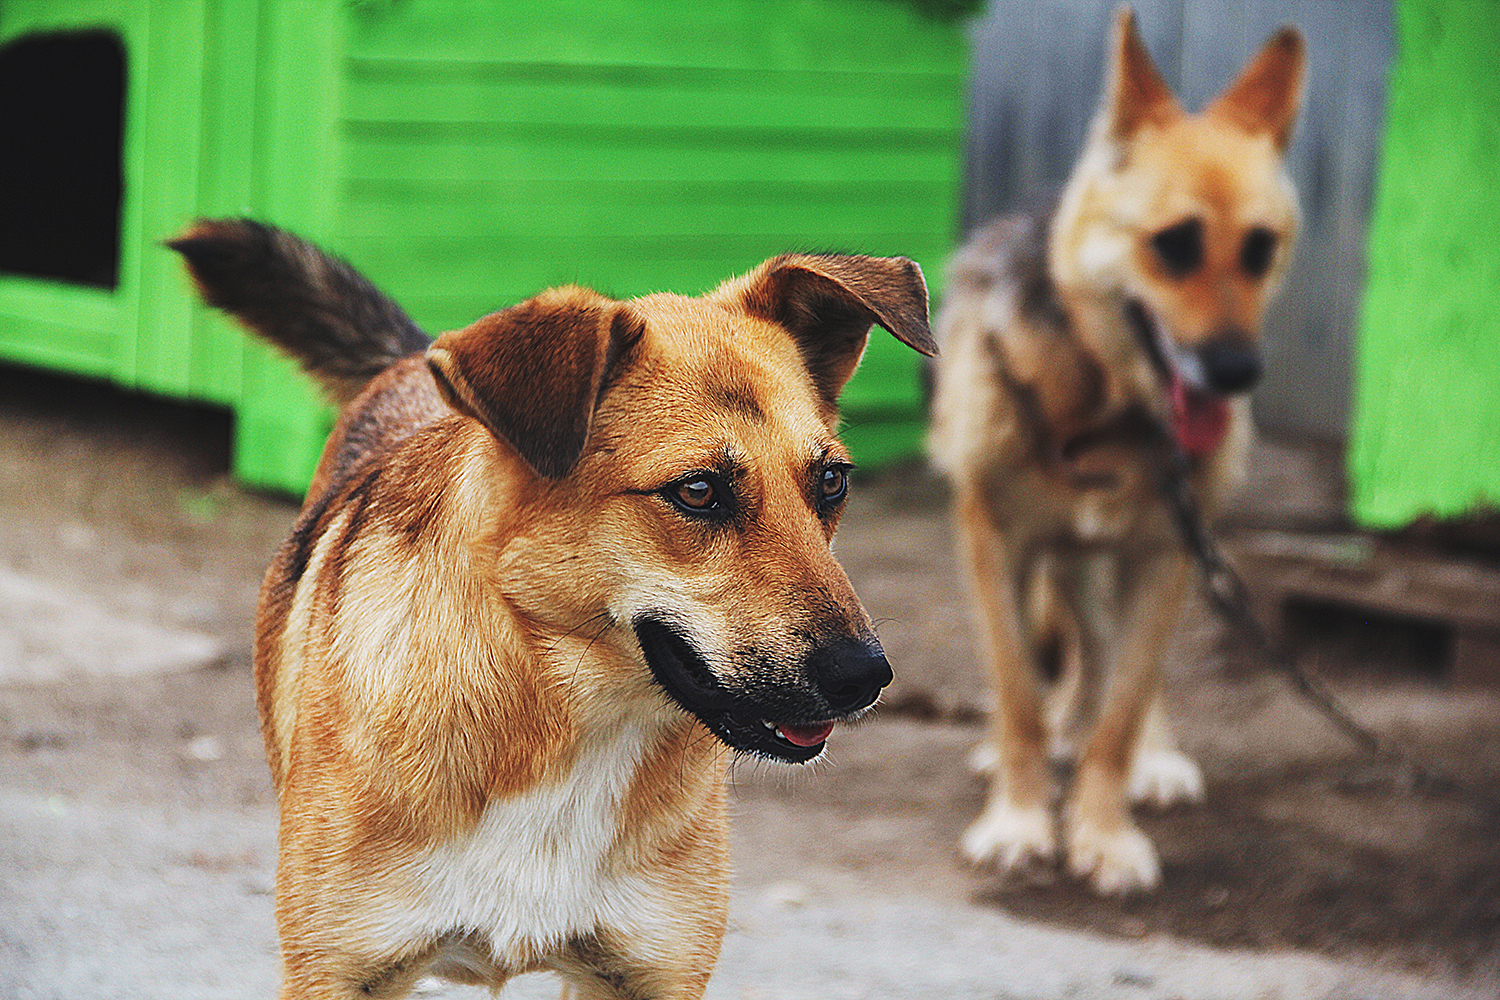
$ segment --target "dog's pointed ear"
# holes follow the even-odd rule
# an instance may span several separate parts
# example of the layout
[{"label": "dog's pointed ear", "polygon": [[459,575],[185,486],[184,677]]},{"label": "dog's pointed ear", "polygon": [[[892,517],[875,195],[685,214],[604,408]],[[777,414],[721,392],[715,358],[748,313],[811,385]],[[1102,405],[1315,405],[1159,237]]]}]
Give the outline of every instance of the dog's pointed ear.
[{"label": "dog's pointed ear", "polygon": [[1279,150],[1286,150],[1301,105],[1305,76],[1305,41],[1297,28],[1288,26],[1280,29],[1245,67],[1229,88],[1206,109],[1206,113],[1232,121],[1248,131],[1270,133]]},{"label": "dog's pointed ear", "polygon": [[910,347],[929,357],[938,351],[929,327],[927,288],[920,267],[911,259],[834,254],[784,254],[766,261],[747,276],[725,285],[720,294],[736,295],[747,313],[779,324],[791,334],[823,399],[833,404],[855,370],[863,354],[871,326],[876,322]]},{"label": "dog's pointed ear", "polygon": [[442,393],[452,407],[482,422],[541,476],[554,479],[568,475],[581,457],[595,410],[612,366],[644,332],[644,321],[627,306],[585,289],[571,286],[551,290],[439,337],[427,351],[427,361]]},{"label": "dog's pointed ear", "polygon": [[1117,141],[1129,140],[1144,124],[1164,122],[1183,113],[1180,105],[1162,77],[1139,35],[1134,12],[1128,4],[1122,4],[1114,10],[1109,45],[1110,60],[1101,111],[1107,134]]}]

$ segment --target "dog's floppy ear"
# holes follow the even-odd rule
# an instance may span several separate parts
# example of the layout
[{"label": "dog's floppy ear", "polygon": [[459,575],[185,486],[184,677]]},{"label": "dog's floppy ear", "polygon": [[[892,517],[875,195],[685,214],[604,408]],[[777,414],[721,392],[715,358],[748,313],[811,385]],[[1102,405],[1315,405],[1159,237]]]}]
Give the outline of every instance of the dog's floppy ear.
[{"label": "dog's floppy ear", "polygon": [[912,259],[833,254],[785,254],[766,261],[752,273],[729,286],[738,290],[742,304],[748,313],[778,323],[790,332],[821,395],[828,403],[834,402],[860,362],[872,324],[879,323],[899,340],[929,357],[938,351],[929,328],[927,288],[920,268]]},{"label": "dog's floppy ear", "polygon": [[1225,92],[1210,105],[1206,112],[1232,121],[1249,131],[1270,133],[1278,149],[1284,151],[1289,143],[1302,98],[1305,73],[1305,45],[1301,32],[1288,25],[1280,29],[1248,64]]},{"label": "dog's floppy ear", "polygon": [[542,477],[557,479],[569,474],[581,456],[598,400],[613,362],[643,334],[644,322],[626,306],[583,288],[569,286],[551,290],[439,337],[427,351],[427,361],[444,396],[454,408],[481,421]]},{"label": "dog's floppy ear", "polygon": [[1164,122],[1182,113],[1179,104],[1157,69],[1138,33],[1134,12],[1128,4],[1121,4],[1114,13],[1109,44],[1110,61],[1101,111],[1108,136],[1118,141],[1129,140],[1144,124]]}]

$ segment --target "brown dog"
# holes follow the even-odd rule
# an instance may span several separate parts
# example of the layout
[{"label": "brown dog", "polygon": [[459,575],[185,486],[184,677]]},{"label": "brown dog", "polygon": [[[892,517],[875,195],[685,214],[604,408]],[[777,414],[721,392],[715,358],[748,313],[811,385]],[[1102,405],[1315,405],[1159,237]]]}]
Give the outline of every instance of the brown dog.
[{"label": "brown dog", "polygon": [[844,505],[850,459],[835,436],[836,397],[856,367],[874,321],[925,354],[932,351],[922,273],[910,260],[831,255],[782,255],[699,299],[660,294],[622,303],[578,287],[555,288],[432,342],[356,272],[288,234],[246,221],[202,222],[176,242],[204,296],[299,359],[344,404],[298,524],[267,574],[257,619],[256,684],[266,746],[281,806],[277,907],[287,997],[399,996],[425,973],[497,987],[519,972],[557,970],[579,997],[700,997],[724,934],[727,901],[726,748],[789,763],[818,757],[835,723],[864,715],[892,676],[870,622],[828,547]]},{"label": "brown dog", "polygon": [[[1180,609],[1188,570],[1169,511],[1156,490],[1167,433],[1192,457],[1196,489],[1211,511],[1242,470],[1251,427],[1243,400],[1230,400],[1256,382],[1261,314],[1282,278],[1296,229],[1297,203],[1282,161],[1300,99],[1304,45],[1294,29],[1279,31],[1228,90],[1200,115],[1185,114],[1158,74],[1135,31],[1132,13],[1124,7],[1116,15],[1103,103],[1077,167],[1051,217],[1006,217],[978,233],[956,258],[937,331],[945,355],[937,370],[929,451],[955,486],[955,520],[996,700],[989,737],[975,760],[993,775],[987,807],[963,838],[969,860],[1008,868],[1057,857],[1048,753],[1079,756],[1062,830],[1069,869],[1106,893],[1152,887],[1160,879],[1156,850],[1130,819],[1127,800],[1166,803],[1202,797],[1198,766],[1175,749],[1157,696],[1160,655]],[[1056,679],[1048,695],[1040,679]]]}]

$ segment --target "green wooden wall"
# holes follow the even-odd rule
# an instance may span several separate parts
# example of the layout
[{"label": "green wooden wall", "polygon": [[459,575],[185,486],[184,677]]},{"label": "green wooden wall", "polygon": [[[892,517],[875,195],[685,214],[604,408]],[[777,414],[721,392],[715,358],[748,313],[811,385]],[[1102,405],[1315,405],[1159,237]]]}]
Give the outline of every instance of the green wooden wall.
[{"label": "green wooden wall", "polygon": [[[913,256],[936,278],[954,236],[962,143],[965,53],[959,24],[923,17],[912,0],[557,0],[0,0],[0,41],[34,31],[108,27],[126,43],[128,76],[121,279],[113,293],[0,274],[0,358],[108,378],[127,386],[236,408],[235,472],[252,484],[300,492],[309,478],[332,415],[292,366],[193,301],[177,261],[159,243],[200,215],[248,214],[294,229],[345,255],[393,293],[431,331],[453,328],[559,282],[576,281],[622,297],[658,290],[699,292],[785,249],[830,249]],[[917,450],[921,421],[916,356],[878,332],[846,399],[850,444],[867,465]]]},{"label": "green wooden wall", "polygon": [[[555,283],[578,282],[621,297],[662,290],[696,293],[787,249],[836,249],[913,256],[936,278],[956,231],[966,56],[957,25],[921,16],[906,0],[703,0],[690,4],[628,0],[568,0],[546,3],[409,0],[355,8],[351,18],[341,130],[343,161],[337,244],[432,330],[449,329]],[[845,405],[851,445],[860,461],[871,463],[916,450],[921,426],[916,355],[878,331]]]},{"label": "green wooden wall", "polygon": [[1398,55],[1390,78],[1388,120],[1368,250],[1369,270],[1356,358],[1353,432],[1349,462],[1353,513],[1361,522],[1374,527],[1395,527],[1425,515],[1449,517],[1500,504],[1500,72],[1500,21],[1495,4],[1459,0],[1400,0],[1398,7]]}]

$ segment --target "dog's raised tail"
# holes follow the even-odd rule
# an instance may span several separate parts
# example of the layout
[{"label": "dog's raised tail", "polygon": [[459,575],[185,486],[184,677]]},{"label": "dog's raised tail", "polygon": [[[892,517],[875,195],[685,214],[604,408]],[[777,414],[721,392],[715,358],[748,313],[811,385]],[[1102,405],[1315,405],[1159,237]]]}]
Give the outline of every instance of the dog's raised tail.
[{"label": "dog's raised tail", "polygon": [[205,302],[226,312],[297,360],[341,406],[354,398],[373,377],[399,359],[426,349],[431,340],[399,307],[346,262],[281,229],[247,219],[201,220],[166,245],[181,254]]}]

